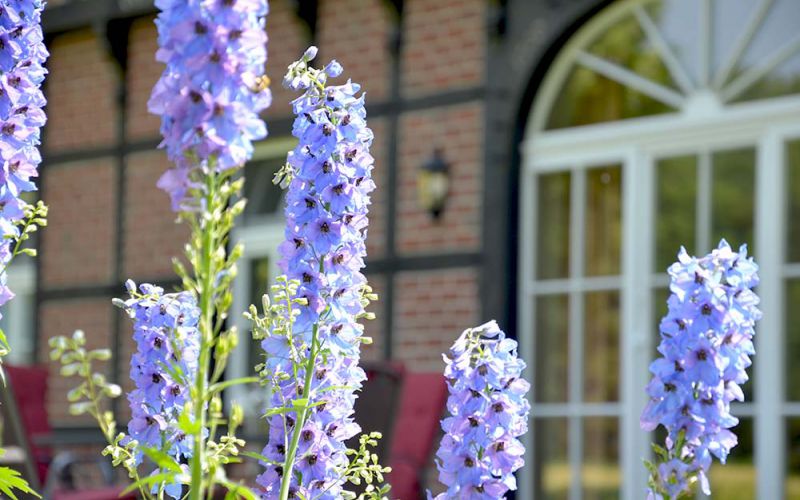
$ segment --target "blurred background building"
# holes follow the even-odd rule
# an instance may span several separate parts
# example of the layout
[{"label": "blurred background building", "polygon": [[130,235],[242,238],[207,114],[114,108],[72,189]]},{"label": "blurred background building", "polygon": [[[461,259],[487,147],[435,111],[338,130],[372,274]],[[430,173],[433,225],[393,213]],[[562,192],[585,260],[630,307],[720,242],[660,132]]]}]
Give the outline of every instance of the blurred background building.
[{"label": "blurred background building", "polygon": [[[519,341],[534,383],[529,455],[517,498],[640,499],[647,480],[640,460],[649,453],[649,437],[637,425],[667,294],[666,270],[682,244],[692,253],[706,253],[723,237],[736,246],[747,243],[760,264],[764,318],[759,325],[753,378],[745,387],[748,403],[737,406],[739,443],[725,470],[715,465],[711,477],[718,499],[800,498],[800,31],[800,2],[788,0],[270,0],[268,73],[273,82],[274,103],[265,115],[271,132],[245,170],[249,206],[234,237],[245,242],[232,321],[264,292],[276,273],[276,246],[282,237],[281,193],[270,182],[292,144],[289,93],[278,85],[285,68],[311,43],[318,45],[322,62],[335,57],[366,91],[370,124],[375,134],[376,184],[369,236],[368,277],[381,296],[367,329],[377,342],[364,351],[367,359],[400,361],[411,371],[440,371],[440,355],[463,329],[495,317]],[[109,302],[124,293],[124,279],[177,286],[169,258],[179,255],[188,231],[175,223],[166,197],[154,184],[168,165],[159,144],[158,120],[147,113],[147,98],[163,67],[153,59],[157,45],[152,2],[136,0],[51,0],[43,19],[49,48],[48,111],[40,194],[51,207],[50,225],[39,235],[40,258],[13,268],[9,279],[18,295],[3,318],[18,364],[47,363],[47,338],[84,329],[92,347],[112,346],[116,354],[111,376],[125,384],[132,345],[129,325]],[[64,394],[70,385],[51,364],[48,417],[62,434],[91,436],[86,420],[69,416]],[[230,370],[232,376],[248,371],[258,355],[243,341]],[[258,394],[235,393],[236,397],[258,408]],[[115,407],[124,420],[124,403]]]}]

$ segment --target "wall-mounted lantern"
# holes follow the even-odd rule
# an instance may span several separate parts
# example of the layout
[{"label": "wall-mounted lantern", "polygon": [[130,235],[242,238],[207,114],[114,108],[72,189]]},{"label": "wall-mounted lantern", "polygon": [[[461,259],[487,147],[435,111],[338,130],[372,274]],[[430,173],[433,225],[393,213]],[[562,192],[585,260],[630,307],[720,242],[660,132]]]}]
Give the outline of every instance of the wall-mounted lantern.
[{"label": "wall-mounted lantern", "polygon": [[449,165],[445,159],[444,154],[441,148],[437,148],[434,152],[431,158],[426,161],[419,169],[417,180],[418,201],[421,208],[429,212],[434,219],[438,219],[444,210],[449,190]]}]

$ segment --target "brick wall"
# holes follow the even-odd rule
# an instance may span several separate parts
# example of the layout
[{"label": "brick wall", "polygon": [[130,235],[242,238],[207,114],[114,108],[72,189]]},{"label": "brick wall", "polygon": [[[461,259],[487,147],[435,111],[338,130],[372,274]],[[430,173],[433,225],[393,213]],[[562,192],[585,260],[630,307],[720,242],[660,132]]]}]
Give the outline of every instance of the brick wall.
[{"label": "brick wall", "polygon": [[439,372],[443,370],[442,353],[446,352],[461,332],[468,327],[476,325],[479,320],[477,307],[478,297],[477,274],[474,269],[465,268],[436,271],[412,271],[399,273],[396,278],[396,300],[393,320],[395,357],[405,363],[411,370]]},{"label": "brick wall", "polygon": [[88,149],[106,146],[114,140],[116,122],[115,91],[120,72],[106,54],[103,42],[96,37],[92,30],[86,29],[57,36],[49,46],[50,56],[47,62],[48,75],[46,81],[47,106],[45,110],[48,116],[44,149],[46,153],[74,149]]},{"label": "brick wall", "polygon": [[48,226],[44,231],[41,252],[42,286],[47,289],[69,286],[83,286],[111,282],[114,263],[113,249],[116,218],[114,195],[115,173],[111,159],[101,159],[55,165],[48,165],[42,177],[43,190],[50,209]]},{"label": "brick wall", "polygon": [[467,87],[481,83],[484,75],[486,10],[488,2],[480,0],[406,0],[405,5],[405,23],[403,63],[403,94],[413,96]]}]

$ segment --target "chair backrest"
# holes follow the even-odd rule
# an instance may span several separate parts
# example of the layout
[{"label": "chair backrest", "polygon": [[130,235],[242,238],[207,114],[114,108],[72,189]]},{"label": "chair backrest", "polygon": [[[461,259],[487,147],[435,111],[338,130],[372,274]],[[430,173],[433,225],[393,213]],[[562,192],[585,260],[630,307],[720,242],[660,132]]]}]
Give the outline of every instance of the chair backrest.
[{"label": "chair backrest", "polygon": [[409,372],[405,374],[398,412],[395,422],[389,457],[389,465],[393,468],[388,478],[392,486],[391,497],[403,500],[412,500],[424,497],[422,491],[424,471],[436,445],[435,440],[439,433],[440,421],[445,405],[447,394],[446,383],[441,373],[415,373]]},{"label": "chair backrest", "polygon": [[394,435],[399,438],[393,440],[390,454],[393,458],[397,457],[421,467],[425,466],[431,455],[435,443],[433,442],[438,433],[447,395],[446,383],[441,373],[416,373],[408,372],[405,376],[394,431]]},{"label": "chair backrest", "polygon": [[32,366],[13,366],[4,364],[4,369],[11,392],[13,394],[25,438],[37,465],[40,480],[44,481],[47,471],[47,465],[52,455],[52,451],[48,447],[36,446],[34,436],[51,435],[52,429],[48,419],[46,401],[49,373],[46,367]]}]

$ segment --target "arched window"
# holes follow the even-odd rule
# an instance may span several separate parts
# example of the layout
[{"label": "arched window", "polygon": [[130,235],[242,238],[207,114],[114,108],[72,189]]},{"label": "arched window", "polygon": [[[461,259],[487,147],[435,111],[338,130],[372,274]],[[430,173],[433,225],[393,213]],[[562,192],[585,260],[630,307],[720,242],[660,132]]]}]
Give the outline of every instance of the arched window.
[{"label": "arched window", "polygon": [[646,402],[647,367],[655,355],[659,319],[666,311],[667,268],[683,244],[694,254],[705,254],[723,237],[733,245],[747,243],[760,265],[763,318],[758,327],[752,380],[745,385],[746,403],[735,406],[740,442],[725,469],[715,465],[711,474],[715,498],[800,498],[800,30],[800,2],[793,0],[625,0],[612,4],[586,24],[567,42],[540,86],[530,118],[523,150],[519,312],[522,349],[531,366],[533,406],[527,472],[521,479],[521,498],[550,499],[641,498],[647,482],[641,459],[649,455],[650,436],[639,429],[639,415]]}]

